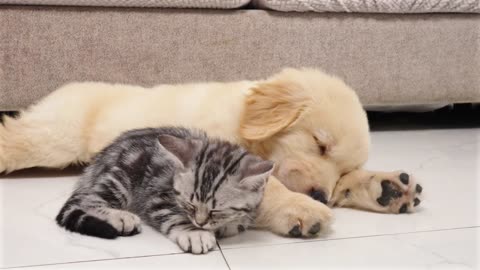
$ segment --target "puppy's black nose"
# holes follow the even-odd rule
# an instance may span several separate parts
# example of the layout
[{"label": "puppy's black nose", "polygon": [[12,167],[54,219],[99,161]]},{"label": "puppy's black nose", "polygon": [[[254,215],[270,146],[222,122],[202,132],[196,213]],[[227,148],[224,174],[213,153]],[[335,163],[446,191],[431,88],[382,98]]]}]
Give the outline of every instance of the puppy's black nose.
[{"label": "puppy's black nose", "polygon": [[315,200],[319,201],[325,204],[329,203],[328,202],[327,197],[324,191],[320,190],[317,190],[313,189],[310,193],[309,195]]}]

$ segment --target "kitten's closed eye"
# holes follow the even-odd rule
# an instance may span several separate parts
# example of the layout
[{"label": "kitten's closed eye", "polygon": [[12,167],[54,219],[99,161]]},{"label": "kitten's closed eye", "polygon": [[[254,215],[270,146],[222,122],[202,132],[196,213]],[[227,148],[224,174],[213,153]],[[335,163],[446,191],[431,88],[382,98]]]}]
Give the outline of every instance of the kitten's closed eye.
[{"label": "kitten's closed eye", "polygon": [[247,212],[247,213],[251,211],[252,210],[248,207],[231,207],[229,208],[235,211],[246,212]]},{"label": "kitten's closed eye", "polygon": [[228,218],[232,216],[232,213],[231,213],[224,211],[220,210],[216,210],[214,211],[210,211],[209,215],[210,215],[211,218],[217,219],[221,219]]},{"label": "kitten's closed eye", "polygon": [[190,203],[186,202],[180,202],[180,203],[184,209],[185,209],[189,212],[193,214],[194,213],[197,211],[197,207],[194,205]]},{"label": "kitten's closed eye", "polygon": [[222,210],[218,210],[214,209],[212,210],[210,210],[209,213],[209,217],[212,218],[216,217],[222,213]]}]

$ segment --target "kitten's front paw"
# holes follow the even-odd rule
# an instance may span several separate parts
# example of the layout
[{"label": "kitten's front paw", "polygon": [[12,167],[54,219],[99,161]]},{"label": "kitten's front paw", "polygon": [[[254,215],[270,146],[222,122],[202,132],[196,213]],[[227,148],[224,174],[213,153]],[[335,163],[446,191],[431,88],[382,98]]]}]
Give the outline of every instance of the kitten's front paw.
[{"label": "kitten's front paw", "polygon": [[108,217],[107,222],[113,226],[118,232],[122,236],[130,236],[138,234],[141,232],[141,222],[140,218],[136,215],[127,211],[121,210],[113,210]]},{"label": "kitten's front paw", "polygon": [[211,231],[197,230],[189,231],[182,233],[178,236],[176,240],[178,245],[183,251],[190,252],[194,254],[203,254],[207,253],[214,248],[216,244],[216,240],[214,235]]}]

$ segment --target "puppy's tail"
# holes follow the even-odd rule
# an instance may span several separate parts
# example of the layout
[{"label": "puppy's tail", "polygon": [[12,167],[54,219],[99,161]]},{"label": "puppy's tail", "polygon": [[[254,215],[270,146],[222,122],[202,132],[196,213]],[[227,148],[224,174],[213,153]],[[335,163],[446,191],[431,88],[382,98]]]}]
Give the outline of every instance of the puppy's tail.
[{"label": "puppy's tail", "polygon": [[88,214],[77,205],[74,204],[78,201],[75,199],[69,199],[65,205],[62,208],[56,218],[56,221],[59,226],[63,227],[67,230],[74,232],[86,235],[98,237],[108,239],[115,239],[119,234],[115,228],[107,222],[96,217]]}]

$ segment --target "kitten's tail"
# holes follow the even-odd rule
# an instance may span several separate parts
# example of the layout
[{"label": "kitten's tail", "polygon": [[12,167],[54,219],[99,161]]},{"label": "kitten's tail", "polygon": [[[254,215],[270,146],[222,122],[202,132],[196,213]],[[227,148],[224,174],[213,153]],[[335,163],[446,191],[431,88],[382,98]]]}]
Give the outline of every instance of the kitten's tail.
[{"label": "kitten's tail", "polygon": [[108,239],[115,239],[118,235],[118,231],[111,225],[105,221],[98,218],[94,216],[88,215],[85,211],[81,209],[76,206],[72,206],[67,202],[63,208],[60,211],[56,218],[56,221],[58,225],[70,231],[75,232],[86,235],[98,237]]}]

